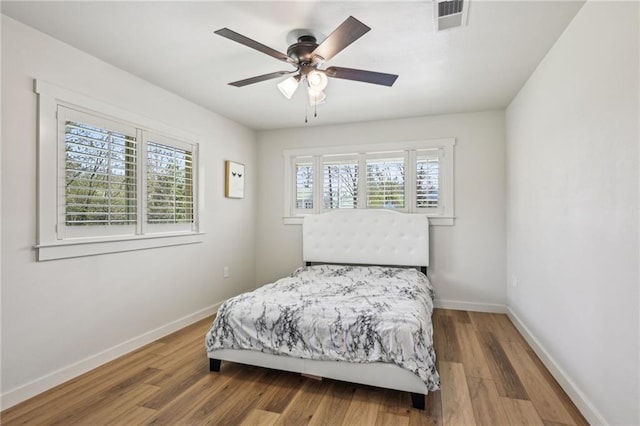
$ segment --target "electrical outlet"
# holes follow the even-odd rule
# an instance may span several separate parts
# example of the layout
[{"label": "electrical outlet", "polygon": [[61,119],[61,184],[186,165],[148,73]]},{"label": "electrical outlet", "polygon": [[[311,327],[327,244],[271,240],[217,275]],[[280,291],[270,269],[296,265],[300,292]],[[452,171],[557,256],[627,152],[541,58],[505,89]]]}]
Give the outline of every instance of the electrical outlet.
[{"label": "electrical outlet", "polygon": [[518,280],[516,275],[512,275],[511,278],[511,285],[513,288],[517,288],[518,286]]},{"label": "electrical outlet", "polygon": [[229,276],[229,267],[227,266],[226,265],[223,269],[223,276],[224,278],[228,278]]}]

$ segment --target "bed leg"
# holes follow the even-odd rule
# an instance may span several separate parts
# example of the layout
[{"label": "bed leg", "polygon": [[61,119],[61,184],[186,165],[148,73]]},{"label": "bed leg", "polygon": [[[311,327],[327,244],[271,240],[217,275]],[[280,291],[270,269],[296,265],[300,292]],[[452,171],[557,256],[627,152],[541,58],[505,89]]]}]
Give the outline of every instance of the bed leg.
[{"label": "bed leg", "polygon": [[425,395],[423,394],[415,393],[411,393],[412,404],[413,408],[421,410],[425,410]]},{"label": "bed leg", "polygon": [[221,360],[215,359],[211,359],[210,357],[209,362],[209,366],[210,372],[220,372]]}]

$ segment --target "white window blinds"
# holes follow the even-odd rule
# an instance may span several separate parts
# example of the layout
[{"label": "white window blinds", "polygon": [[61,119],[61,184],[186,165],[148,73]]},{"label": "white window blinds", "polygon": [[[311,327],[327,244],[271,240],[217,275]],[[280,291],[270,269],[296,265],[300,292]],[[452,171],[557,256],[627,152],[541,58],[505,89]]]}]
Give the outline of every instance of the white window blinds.
[{"label": "white window blinds", "polygon": [[314,207],[313,199],[314,185],[314,170],[312,158],[300,158],[295,160],[295,194],[296,210],[305,211],[311,211]]},{"label": "white window blinds", "polygon": [[196,145],[177,140],[171,137],[155,133],[104,117],[59,106],[60,135],[64,134],[64,152],[59,153],[64,169],[64,188],[58,194],[59,199],[57,235],[58,239],[86,237],[95,238],[106,236],[131,236],[153,233],[190,232],[196,230],[195,195]]},{"label": "white window blinds", "polygon": [[137,217],[136,162],[138,148],[135,128],[122,130],[121,124],[102,119],[96,119],[72,110],[65,110],[64,131],[65,150],[64,169],[65,179],[64,202],[64,224],[71,227],[82,226],[92,226],[135,225]]},{"label": "white window blinds", "polygon": [[427,151],[418,151],[416,159],[416,207],[419,209],[437,209],[441,206],[440,198],[441,150],[429,150]]},{"label": "white window blinds", "polygon": [[366,158],[366,179],[367,201],[367,208],[380,208],[401,209],[405,207],[405,199],[404,201],[405,188],[404,184],[405,178],[405,156],[401,154],[397,156]]},{"label": "white window blinds", "polygon": [[147,195],[147,223],[161,224],[192,223],[194,219],[193,208],[193,152],[188,150],[165,144],[149,141],[146,145],[147,151],[147,171],[146,175]]},{"label": "white window blinds", "polygon": [[358,158],[350,159],[324,159],[323,164],[323,209],[356,208],[358,201]]},{"label": "white window blinds", "polygon": [[285,168],[283,173],[285,185],[283,222],[287,224],[301,224],[303,216],[338,209],[390,209],[403,212],[424,214],[430,218],[432,224],[453,225],[453,150],[455,139],[445,139],[364,145],[346,145],[283,150]]}]

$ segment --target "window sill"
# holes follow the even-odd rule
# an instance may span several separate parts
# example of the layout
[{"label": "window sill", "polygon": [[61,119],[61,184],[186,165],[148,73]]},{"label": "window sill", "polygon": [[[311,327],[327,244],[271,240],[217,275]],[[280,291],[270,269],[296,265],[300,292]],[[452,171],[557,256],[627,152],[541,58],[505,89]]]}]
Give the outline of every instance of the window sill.
[{"label": "window sill", "polygon": [[38,261],[44,261],[69,258],[89,256],[104,254],[148,249],[171,246],[200,243],[204,238],[204,233],[190,233],[188,234],[180,234],[144,236],[96,241],[79,239],[62,241],[51,244],[44,244],[36,245],[37,255]]},{"label": "window sill", "polygon": [[[430,226],[453,226],[454,224],[455,217],[431,217],[427,216]],[[288,217],[283,217],[283,225],[302,225],[303,223],[304,216],[290,216]]]}]

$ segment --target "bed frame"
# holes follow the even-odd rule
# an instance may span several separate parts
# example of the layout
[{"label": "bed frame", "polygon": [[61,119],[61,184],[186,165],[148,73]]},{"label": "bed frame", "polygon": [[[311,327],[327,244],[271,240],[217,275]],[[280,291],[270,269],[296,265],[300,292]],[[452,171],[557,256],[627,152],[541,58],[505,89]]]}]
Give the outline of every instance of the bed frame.
[{"label": "bed frame", "polygon": [[[303,259],[306,264],[324,263],[397,266],[419,267],[425,274],[429,261],[429,231],[427,218],[422,215],[403,214],[386,210],[356,210],[338,211],[305,217],[303,225]],[[309,360],[263,353],[255,351],[223,349],[208,352],[210,371],[219,371],[222,360],[293,372],[402,391],[411,393],[413,408],[424,409],[427,387],[418,376],[394,364],[382,363],[368,363],[364,364],[332,361]]]}]

